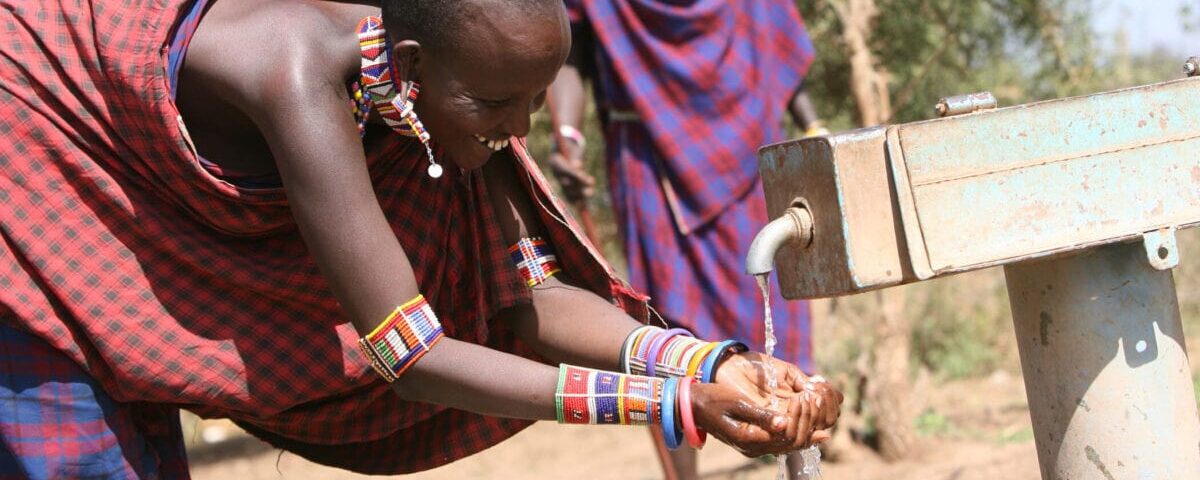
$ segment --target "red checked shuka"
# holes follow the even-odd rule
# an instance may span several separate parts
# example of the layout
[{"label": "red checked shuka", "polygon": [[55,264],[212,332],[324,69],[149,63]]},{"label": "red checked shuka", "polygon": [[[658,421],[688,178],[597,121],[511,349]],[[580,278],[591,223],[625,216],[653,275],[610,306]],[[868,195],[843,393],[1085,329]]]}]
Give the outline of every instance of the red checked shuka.
[{"label": "red checked shuka", "polygon": [[[0,205],[0,320],[44,339],[98,380],[117,401],[180,405],[208,417],[227,416],[267,440],[319,462],[368,473],[403,473],[431,468],[484,449],[524,428],[529,422],[494,418],[437,406],[399,401],[356,346],[357,338],[301,240],[282,188],[242,189],[214,177],[200,166],[169,94],[164,48],[188,1],[139,2],[96,0],[88,2],[58,2],[53,12],[36,2],[0,2],[0,24],[6,28],[0,50]],[[499,309],[529,302],[529,287],[511,262],[480,175],[450,172],[435,181],[426,175],[426,151],[417,141],[394,136],[367,149],[369,170],[382,207],[415,270],[420,288],[448,336],[530,357],[534,354],[503,325],[489,321]],[[584,287],[624,305],[637,318],[645,318],[643,299],[622,286],[585,240],[550,216],[568,218],[518,140],[505,161],[534,179],[527,192],[551,211],[539,210],[559,265]]]}]

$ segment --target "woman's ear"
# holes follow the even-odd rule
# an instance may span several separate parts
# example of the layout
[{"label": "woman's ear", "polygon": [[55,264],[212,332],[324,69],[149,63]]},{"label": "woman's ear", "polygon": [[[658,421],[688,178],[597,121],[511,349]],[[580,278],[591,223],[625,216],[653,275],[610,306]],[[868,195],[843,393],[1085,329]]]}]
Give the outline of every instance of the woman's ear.
[{"label": "woman's ear", "polygon": [[391,53],[394,67],[397,71],[393,72],[393,81],[416,81],[418,77],[421,52],[421,46],[416,40],[403,40],[394,44]]}]

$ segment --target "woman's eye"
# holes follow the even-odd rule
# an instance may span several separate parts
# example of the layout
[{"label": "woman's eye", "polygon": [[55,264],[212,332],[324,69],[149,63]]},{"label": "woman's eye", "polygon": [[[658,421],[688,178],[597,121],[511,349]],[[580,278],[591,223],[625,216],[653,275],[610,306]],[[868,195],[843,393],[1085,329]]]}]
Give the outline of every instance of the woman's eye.
[{"label": "woman's eye", "polygon": [[508,105],[512,100],[504,99],[500,100],[494,99],[479,99],[479,102],[485,106],[491,108],[502,108]]}]

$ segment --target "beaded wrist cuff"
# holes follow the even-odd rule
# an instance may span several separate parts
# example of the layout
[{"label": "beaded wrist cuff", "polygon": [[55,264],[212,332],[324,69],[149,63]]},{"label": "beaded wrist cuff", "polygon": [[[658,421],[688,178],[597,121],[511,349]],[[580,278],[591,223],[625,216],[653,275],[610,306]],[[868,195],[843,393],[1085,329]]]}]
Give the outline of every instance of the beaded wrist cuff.
[{"label": "beaded wrist cuff", "polygon": [[660,424],[662,420],[662,404],[664,380],[656,378],[623,374],[590,369],[563,364],[560,368],[557,390],[555,396],[558,423],[573,424],[604,424],[643,425]]},{"label": "beaded wrist cuff", "polygon": [[544,240],[540,238],[522,238],[509,249],[510,257],[529,287],[534,287],[540,284],[555,274],[561,271],[552,247]]},{"label": "beaded wrist cuff", "polygon": [[359,339],[359,348],[369,360],[373,368],[389,383],[394,381],[425,354],[444,336],[443,330],[434,312],[421,294],[416,298],[396,308],[383,322],[367,335]]}]

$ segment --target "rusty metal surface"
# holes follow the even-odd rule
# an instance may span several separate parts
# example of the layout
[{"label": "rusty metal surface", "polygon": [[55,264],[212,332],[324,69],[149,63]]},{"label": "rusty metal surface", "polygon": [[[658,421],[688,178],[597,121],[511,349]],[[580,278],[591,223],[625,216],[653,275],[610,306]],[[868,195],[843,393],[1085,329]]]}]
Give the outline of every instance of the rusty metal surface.
[{"label": "rusty metal surface", "polygon": [[1046,479],[1200,479],[1200,428],[1172,272],[1154,269],[1146,261],[1145,247],[1139,242],[1100,247],[1077,255],[1005,266],[1006,277],[1042,475]]},{"label": "rusty metal surface", "polygon": [[883,287],[900,283],[906,270],[898,220],[893,204],[884,147],[884,128],[873,128],[767,146],[759,151],[760,167],[767,199],[768,211],[772,218],[779,216],[798,199],[802,199],[813,218],[813,239],[809,247],[802,249],[787,244],[776,256],[776,267],[784,298],[810,298]]},{"label": "rusty metal surface", "polygon": [[760,149],[760,167],[770,215],[778,216],[799,196],[810,201],[815,222],[813,246],[801,253],[786,247],[776,261],[785,298],[812,298],[856,292],[953,273],[1054,255],[1103,244],[1140,238],[1144,233],[1164,228],[1182,228],[1200,223],[1200,118],[1200,78],[1190,78],[1123,90],[986,111],[939,119],[775,144]]},{"label": "rusty metal surface", "polygon": [[986,113],[892,127],[888,136],[893,168],[905,170],[908,182],[897,187],[903,193],[910,190],[913,204],[901,212],[907,229],[919,229],[930,271],[937,273],[958,271],[1130,237],[1158,228],[1200,223],[1200,156],[1193,154],[1200,146],[1200,81],[1182,80],[1086,97],[1051,101]]}]

